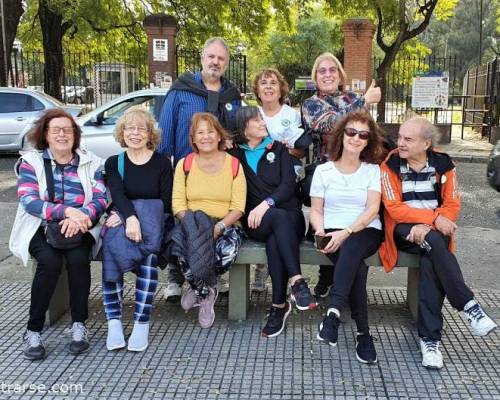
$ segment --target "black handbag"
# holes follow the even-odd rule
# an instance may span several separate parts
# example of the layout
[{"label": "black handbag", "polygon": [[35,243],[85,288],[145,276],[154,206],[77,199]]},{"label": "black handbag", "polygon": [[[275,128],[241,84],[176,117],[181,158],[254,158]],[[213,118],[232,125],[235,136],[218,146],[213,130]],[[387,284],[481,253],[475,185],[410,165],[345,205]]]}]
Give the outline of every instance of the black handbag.
[{"label": "black handbag", "polygon": [[[75,235],[71,237],[65,237],[61,232],[61,226],[59,225],[60,221],[49,221],[45,228],[45,235],[48,244],[57,249],[62,250],[72,249],[81,245],[83,238],[83,233],[79,232]],[[50,202],[54,202],[55,194],[53,173],[50,159],[44,159],[44,166],[48,193]]]}]

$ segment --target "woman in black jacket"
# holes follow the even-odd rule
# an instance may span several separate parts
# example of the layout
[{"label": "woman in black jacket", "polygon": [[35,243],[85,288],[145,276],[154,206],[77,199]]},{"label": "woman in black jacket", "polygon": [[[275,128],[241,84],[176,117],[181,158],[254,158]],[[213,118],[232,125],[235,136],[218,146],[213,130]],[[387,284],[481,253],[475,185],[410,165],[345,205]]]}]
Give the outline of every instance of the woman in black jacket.
[{"label": "woman in black jacket", "polygon": [[291,157],[286,146],[270,138],[263,120],[257,107],[243,107],[236,113],[237,134],[235,138],[236,146],[230,150],[231,154],[239,159],[244,170],[247,182],[247,199],[244,224],[249,238],[266,243],[266,250],[273,291],[273,302],[267,322],[262,331],[262,336],[271,337],[279,335],[283,330],[285,321],[291,310],[291,303],[286,300],[287,284],[291,284],[291,297],[299,310],[315,309],[317,304],[301,274],[299,250],[299,243],[304,235],[305,223],[299,200],[296,195],[296,178]]}]

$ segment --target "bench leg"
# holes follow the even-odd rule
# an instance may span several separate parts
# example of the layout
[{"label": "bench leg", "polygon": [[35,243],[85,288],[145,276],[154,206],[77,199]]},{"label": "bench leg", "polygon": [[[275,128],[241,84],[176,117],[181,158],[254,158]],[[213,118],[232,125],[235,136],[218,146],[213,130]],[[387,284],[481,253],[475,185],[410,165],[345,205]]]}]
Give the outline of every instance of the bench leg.
[{"label": "bench leg", "polygon": [[229,281],[228,319],[233,321],[246,320],[250,299],[250,269],[249,265],[243,264],[235,264],[230,268]]},{"label": "bench leg", "polygon": [[418,311],[418,284],[419,280],[420,272],[419,268],[408,268],[407,275],[407,303],[411,314],[414,321],[418,320],[417,319]]},{"label": "bench leg", "polygon": [[[64,265],[63,266],[59,279],[52,297],[49,304],[49,308],[46,314],[45,323],[46,327],[50,326],[54,324],[68,311],[69,307],[69,289],[68,284],[67,271]],[[33,260],[32,265],[32,272],[34,276],[36,269],[37,265],[36,260]]]}]

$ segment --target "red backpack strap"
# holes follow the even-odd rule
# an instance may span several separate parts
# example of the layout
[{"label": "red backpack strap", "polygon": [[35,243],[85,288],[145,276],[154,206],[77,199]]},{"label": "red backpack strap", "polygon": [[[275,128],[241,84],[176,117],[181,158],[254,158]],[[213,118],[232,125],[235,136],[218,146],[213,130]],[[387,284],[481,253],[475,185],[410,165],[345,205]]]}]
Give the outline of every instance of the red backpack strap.
[{"label": "red backpack strap", "polygon": [[232,174],[234,180],[238,174],[239,170],[240,163],[238,158],[231,156],[231,162]]},{"label": "red backpack strap", "polygon": [[192,166],[193,161],[195,154],[193,151],[192,153],[190,153],[184,158],[183,165],[183,170],[185,175],[187,176]]}]

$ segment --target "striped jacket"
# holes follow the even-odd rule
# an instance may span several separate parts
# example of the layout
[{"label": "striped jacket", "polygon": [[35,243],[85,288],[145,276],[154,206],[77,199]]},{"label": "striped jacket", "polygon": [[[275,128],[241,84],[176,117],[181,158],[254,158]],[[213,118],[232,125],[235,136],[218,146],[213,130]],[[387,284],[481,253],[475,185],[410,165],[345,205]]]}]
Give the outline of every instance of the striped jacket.
[{"label": "striped jacket", "polygon": [[[422,223],[434,226],[434,222],[438,215],[442,215],[455,222],[458,220],[461,204],[455,166],[451,159],[447,154],[432,150],[428,150],[428,164],[436,168],[436,182],[434,186],[438,203],[437,208],[433,209],[412,208],[403,201],[401,174],[400,168],[401,162],[397,149],[391,151],[381,166],[382,198],[384,209],[384,221],[385,239],[380,248],[379,253],[386,272],[391,271],[396,264],[398,255],[394,237],[395,226],[399,223],[411,223],[415,224]],[[449,245],[450,252],[454,250],[455,244],[453,236]]]}]

